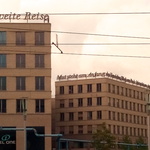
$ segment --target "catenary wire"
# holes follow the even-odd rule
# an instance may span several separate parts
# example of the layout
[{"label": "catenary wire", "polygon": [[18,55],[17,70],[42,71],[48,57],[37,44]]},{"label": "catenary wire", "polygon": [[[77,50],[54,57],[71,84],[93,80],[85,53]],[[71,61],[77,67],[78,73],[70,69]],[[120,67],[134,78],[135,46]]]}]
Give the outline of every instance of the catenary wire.
[{"label": "catenary wire", "polygon": [[[50,30],[52,31],[46,30],[48,31],[44,30],[43,31],[48,32],[56,33],[69,34],[85,35],[96,36],[106,36],[111,37],[126,38],[130,38],[145,39],[150,39],[150,37],[146,37],[136,36],[132,36],[118,35],[105,34],[95,33],[91,33],[77,32],[64,31]],[[41,31],[43,30],[36,30],[30,29],[20,28],[16,28],[8,27],[10,28],[6,27],[8,28],[4,27],[0,27],[0,29],[14,29],[14,32],[20,30],[20,31],[24,31],[28,32],[29,30],[29,32],[34,31]]]},{"label": "catenary wire", "polygon": [[[19,55],[19,52],[22,53],[29,54],[27,53],[35,55],[33,54],[52,54],[56,55],[54,54],[59,55],[59,54],[62,55],[70,55],[74,56],[72,55],[76,56],[74,55],[81,56],[94,56],[109,57],[119,57],[134,58],[138,58],[149,59],[150,57],[150,56],[141,56],[127,55],[109,55],[99,54],[95,54],[81,53],[72,53],[62,52],[64,53],[55,52],[51,51],[53,52],[44,52],[30,51],[19,51],[19,50],[17,51]],[[5,50],[5,53],[2,53],[5,54],[6,52],[6,55],[9,51],[9,54],[16,54],[16,49],[15,51],[9,50]]]},{"label": "catenary wire", "polygon": [[[62,12],[58,13],[57,12],[55,13],[41,13],[43,14],[47,14],[52,16],[53,15],[59,15],[57,16],[62,15],[145,15],[150,14],[150,12],[146,12],[145,11],[141,12],[73,12],[69,13],[71,12],[67,12],[63,13],[65,12],[61,13]],[[25,13],[21,13],[21,15],[25,15]]]},{"label": "catenary wire", "polygon": [[78,55],[91,56],[97,56],[110,57],[122,57],[135,58],[150,58],[150,56],[140,56],[126,55],[111,55],[97,54],[92,54],[78,53],[64,53],[62,54],[57,52],[53,52],[50,54],[54,54],[67,55]]}]

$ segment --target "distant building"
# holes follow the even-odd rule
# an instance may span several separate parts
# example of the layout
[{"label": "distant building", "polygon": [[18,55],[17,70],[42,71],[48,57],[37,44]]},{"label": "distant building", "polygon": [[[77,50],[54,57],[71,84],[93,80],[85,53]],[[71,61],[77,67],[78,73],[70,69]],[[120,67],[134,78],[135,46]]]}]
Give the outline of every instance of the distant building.
[{"label": "distant building", "polygon": [[[50,31],[51,25],[48,23],[0,23],[0,127],[7,128],[24,128],[25,126],[28,128],[35,128],[38,134],[51,134],[51,59],[50,55],[51,51],[50,44]],[[20,150],[24,149],[24,131],[0,131],[0,142],[4,144],[0,144],[0,149]],[[51,147],[51,138],[39,137],[35,136],[33,131],[27,131],[27,144],[28,150],[49,150]],[[24,122],[23,109],[23,105],[25,101],[27,109],[26,114],[26,122]]]},{"label": "distant building", "polygon": [[104,76],[100,78],[72,79],[71,78],[77,78],[75,75],[69,78],[71,79],[66,81],[67,77],[65,76],[61,76],[61,80],[55,82],[56,89],[55,106],[55,132],[64,134],[65,139],[66,138],[80,139],[87,140],[91,140],[93,131],[96,131],[103,122],[105,122],[110,131],[116,136],[117,142],[122,142],[122,137],[125,135],[129,135],[134,143],[139,136],[142,136],[146,143],[147,141],[147,115],[146,113],[145,90],[146,89],[145,84],[140,84],[145,86],[140,86],[139,82],[134,82],[138,84],[136,84],[131,80],[132,83],[126,82],[122,80],[112,77]]}]

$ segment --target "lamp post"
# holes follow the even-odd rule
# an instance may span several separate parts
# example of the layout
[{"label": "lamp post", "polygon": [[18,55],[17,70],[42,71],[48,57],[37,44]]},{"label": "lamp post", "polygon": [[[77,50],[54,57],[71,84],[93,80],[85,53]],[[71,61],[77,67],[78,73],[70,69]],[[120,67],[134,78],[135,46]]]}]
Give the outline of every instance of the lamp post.
[{"label": "lamp post", "polygon": [[27,98],[23,97],[25,98],[22,98],[21,102],[22,106],[23,117],[24,123],[24,150],[27,150],[27,142],[26,129],[26,124],[27,112],[27,108],[26,104],[27,106],[26,102]]},{"label": "lamp post", "polygon": [[146,109],[147,108],[146,112],[147,110],[147,125],[148,131],[147,129],[148,133],[148,150],[150,150],[150,91],[148,91],[150,90],[146,91],[146,95],[145,96],[147,105]]}]

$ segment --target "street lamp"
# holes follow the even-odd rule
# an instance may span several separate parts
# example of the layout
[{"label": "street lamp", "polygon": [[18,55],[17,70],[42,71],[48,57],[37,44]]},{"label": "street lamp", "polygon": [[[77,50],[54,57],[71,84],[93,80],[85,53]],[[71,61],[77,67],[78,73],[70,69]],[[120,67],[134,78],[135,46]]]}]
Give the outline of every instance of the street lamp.
[{"label": "street lamp", "polygon": [[26,102],[27,98],[25,97],[24,96],[21,100],[22,109],[23,113],[24,127],[24,150],[27,150],[27,142],[26,129],[26,125],[27,111],[27,103]]},{"label": "street lamp", "polygon": [[150,90],[146,91],[146,95],[145,96],[147,104],[147,108],[146,106],[147,110],[147,121],[148,135],[148,150],[150,150],[150,91],[148,91]]}]

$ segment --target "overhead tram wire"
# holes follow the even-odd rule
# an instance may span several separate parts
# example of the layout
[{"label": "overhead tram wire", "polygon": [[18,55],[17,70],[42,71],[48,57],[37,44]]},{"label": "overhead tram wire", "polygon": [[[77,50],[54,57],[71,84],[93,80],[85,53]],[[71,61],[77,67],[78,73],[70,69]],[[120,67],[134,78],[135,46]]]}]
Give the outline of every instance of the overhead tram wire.
[{"label": "overhead tram wire", "polygon": [[149,41],[148,43],[143,43],[145,42],[141,43],[59,43],[59,45],[66,46],[79,46],[83,45],[92,46],[96,45],[94,46],[103,45],[109,45],[107,46],[112,45],[150,45]]},{"label": "overhead tram wire", "polygon": [[[121,35],[114,35],[116,34],[113,35],[109,34],[111,35],[107,34],[94,33],[90,33],[78,32],[64,31],[51,30],[50,32],[49,30],[47,31],[43,30],[46,32],[58,33],[67,34],[72,34],[83,35],[98,36],[106,36],[110,37],[125,38],[129,38],[144,39],[150,39],[150,37],[135,36],[131,36]],[[34,31],[43,31],[41,30],[26,29],[22,28],[23,29],[19,28],[14,28],[8,27],[10,28],[0,27],[0,29],[14,29],[14,33],[16,29],[17,32],[18,30],[27,32]]]},{"label": "overhead tram wire", "polygon": [[[79,55],[90,56],[95,56],[108,57],[120,57],[133,58],[141,58],[145,59],[146,58],[147,59],[148,58],[149,60],[150,56],[140,56],[126,55],[111,55],[97,54],[88,54],[82,53],[84,54],[80,53],[63,53],[63,55]],[[51,54],[61,54],[62,55],[61,53],[55,52],[51,52]]]},{"label": "overhead tram wire", "polygon": [[150,14],[150,12],[76,12],[68,13],[70,12],[66,13],[68,12],[64,13],[43,13],[46,14],[53,16],[56,16],[59,15],[57,16],[62,15],[146,15]]}]

